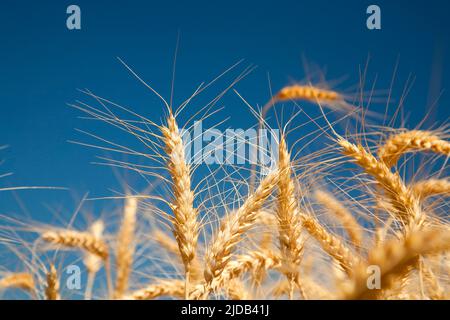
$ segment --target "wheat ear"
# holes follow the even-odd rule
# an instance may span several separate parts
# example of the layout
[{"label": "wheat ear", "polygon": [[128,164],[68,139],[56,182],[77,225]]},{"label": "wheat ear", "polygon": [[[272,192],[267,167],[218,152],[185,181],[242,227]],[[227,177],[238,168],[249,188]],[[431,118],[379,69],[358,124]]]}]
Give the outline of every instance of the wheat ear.
[{"label": "wheat ear", "polygon": [[255,279],[263,277],[263,274],[272,269],[281,269],[282,263],[281,259],[270,250],[263,251],[255,251],[247,253],[248,254],[238,255],[234,260],[230,261],[223,273],[222,278],[222,283],[232,279],[238,278],[245,273],[250,271]]},{"label": "wheat ear", "polygon": [[358,255],[345,245],[341,239],[334,235],[330,233],[314,218],[303,213],[301,216],[302,221],[302,225],[308,233],[316,239],[324,251],[337,261],[344,271],[349,275],[353,273],[353,267],[359,263],[361,259]]},{"label": "wheat ear", "polygon": [[317,87],[310,86],[296,85],[287,86],[280,90],[275,97],[277,101],[302,100],[307,100],[316,103],[317,101],[321,102],[326,101],[342,101],[342,96],[338,93],[334,91],[322,89]]},{"label": "wheat ear", "polygon": [[[450,233],[446,230],[428,230],[420,229],[412,232],[405,237],[388,241],[379,247],[376,247],[370,251],[367,261],[355,267],[355,271],[353,275],[352,281],[344,290],[344,297],[348,299],[371,299],[379,297],[382,290],[386,290],[391,288],[397,278],[403,276],[408,267],[416,263],[419,256],[444,251],[450,250]],[[381,288],[369,289],[368,281],[369,274],[369,267],[375,267],[380,269]]]},{"label": "wheat ear", "polygon": [[77,248],[83,250],[88,253],[94,254],[102,259],[104,263],[107,276],[107,280],[108,290],[111,295],[112,291],[112,287],[110,270],[109,261],[109,250],[107,244],[101,239],[97,238],[91,234],[86,232],[81,232],[69,230],[63,230],[59,231],[50,231],[44,232],[41,236],[43,240],[56,245],[59,245],[71,248]]},{"label": "wheat ear", "polygon": [[42,234],[42,239],[48,242],[53,244],[65,246],[71,248],[78,248],[90,253],[96,255],[104,260],[107,260],[109,255],[109,251],[106,243],[99,239],[88,233],[69,230],[63,230],[61,231],[47,231]]},{"label": "wheat ear", "polygon": [[251,272],[254,279],[263,277],[264,273],[270,270],[281,270],[281,259],[276,254],[269,250],[262,251],[253,251],[240,255],[236,256],[233,260],[229,261],[219,278],[218,276],[209,284],[201,284],[196,286],[191,293],[191,297],[194,299],[199,299],[204,298],[208,294],[210,290],[215,290],[224,286],[232,280],[240,277],[247,272]]},{"label": "wheat ear", "polygon": [[412,130],[393,135],[388,138],[384,145],[379,148],[378,153],[379,158],[390,167],[394,166],[402,155],[408,152],[417,150],[418,151],[429,151],[443,155],[450,156],[450,142],[443,140],[436,135],[429,131]]},{"label": "wheat ear", "polygon": [[254,193],[249,196],[240,208],[233,213],[223,218],[220,227],[207,251],[205,258],[205,267],[204,276],[208,285],[211,285],[214,280],[220,278],[222,273],[227,266],[232,256],[233,251],[244,233],[252,227],[255,222],[257,215],[263,204],[270,195],[277,183],[278,177],[278,169],[265,177],[260,184]]},{"label": "wheat ear", "polygon": [[28,273],[14,273],[9,275],[8,275],[0,279],[0,287],[1,289],[12,288],[17,288],[33,293],[35,289],[35,284],[34,279],[32,275]]},{"label": "wheat ear", "polygon": [[279,144],[279,168],[280,176],[278,182],[277,211],[280,249],[283,262],[284,272],[291,286],[289,297],[292,301],[294,290],[295,279],[298,279],[298,271],[302,256],[303,250],[303,244],[301,240],[301,224],[299,216],[299,210],[295,193],[295,187],[292,176],[290,157],[284,136],[282,137]]},{"label": "wheat ear", "polygon": [[47,284],[45,290],[45,295],[47,300],[60,300],[59,286],[59,282],[58,275],[56,269],[53,264],[50,266],[50,270],[47,272],[46,281],[47,279]]},{"label": "wheat ear", "polygon": [[327,209],[327,211],[336,217],[340,222],[346,231],[354,245],[359,248],[362,244],[362,237],[363,233],[361,227],[355,218],[347,208],[337,199],[331,194],[327,192],[318,189],[315,193],[315,197],[322,206]]},{"label": "wheat ear", "polygon": [[386,164],[378,160],[368,151],[362,145],[356,145],[340,137],[337,142],[341,146],[344,154],[354,159],[354,161],[370,175],[373,177],[378,184],[385,192],[393,207],[396,218],[400,220],[406,225],[413,229],[415,227],[421,226],[424,220],[424,216],[417,198],[410,189],[404,183],[398,174],[392,172]]},{"label": "wheat ear", "polygon": [[189,286],[192,263],[196,255],[196,249],[198,238],[199,226],[199,222],[197,221],[198,211],[194,206],[194,194],[191,188],[191,176],[190,167],[187,163],[185,156],[185,152],[181,134],[172,112],[168,117],[167,126],[162,126],[162,131],[164,138],[166,152],[168,157],[167,161],[167,165],[172,181],[172,187],[174,196],[171,208],[174,214],[172,221],[174,235],[177,241],[181,257],[185,268],[186,294],[186,299],[189,298]]},{"label": "wheat ear", "polygon": [[439,195],[450,195],[450,183],[449,179],[446,178],[442,179],[430,179],[417,182],[411,187],[413,191],[416,196],[423,200],[430,196]]},{"label": "wheat ear", "polygon": [[131,197],[127,197],[125,205],[123,218],[121,227],[120,228],[117,239],[116,266],[116,284],[114,296],[116,299],[120,299],[128,288],[128,281],[133,261],[134,247],[134,240],[136,224],[136,217],[138,202],[136,198]]},{"label": "wheat ear", "polygon": [[164,296],[172,297],[183,298],[185,294],[185,285],[184,281],[180,280],[172,280],[159,280],[157,283],[149,285],[142,289],[136,291],[124,297],[127,300],[149,300]]}]

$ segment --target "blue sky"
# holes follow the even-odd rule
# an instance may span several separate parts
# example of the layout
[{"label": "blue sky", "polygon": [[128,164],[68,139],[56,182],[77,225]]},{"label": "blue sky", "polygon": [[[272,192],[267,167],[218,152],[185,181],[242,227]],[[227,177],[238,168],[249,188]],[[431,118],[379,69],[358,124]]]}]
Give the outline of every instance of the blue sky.
[{"label": "blue sky", "polygon": [[[114,129],[78,118],[83,114],[66,105],[77,100],[89,100],[76,89],[87,88],[99,95],[129,107],[159,123],[164,107],[115,59],[120,56],[164,96],[169,97],[173,57],[178,31],[181,36],[175,87],[175,101],[179,102],[193,91],[200,82],[209,80],[239,60],[245,59],[242,66],[253,64],[258,68],[236,87],[252,105],[263,104],[269,98],[268,73],[275,91],[293,80],[303,79],[302,56],[326,70],[330,79],[349,76],[343,87],[348,87],[358,82],[358,67],[364,64],[370,54],[369,77],[378,76],[378,88],[387,90],[397,58],[400,62],[393,95],[399,97],[409,74],[415,75],[415,82],[406,102],[406,110],[411,114],[410,126],[416,125],[428,110],[427,103],[434,100],[440,91],[445,90],[429,122],[443,123],[450,116],[448,91],[450,70],[448,60],[450,27],[448,21],[449,1],[324,1],[148,1],[2,1],[0,13],[0,145],[9,145],[9,149],[0,151],[0,158],[5,160],[0,172],[15,172],[12,176],[2,179],[0,186],[43,185],[68,187],[72,191],[26,191],[0,194],[2,213],[30,214],[36,220],[48,220],[51,213],[47,206],[65,209],[60,212],[70,212],[78,204],[74,199],[88,192],[93,196],[111,195],[110,189],[120,189],[120,182],[111,169],[90,164],[101,152],[72,144],[68,140],[86,141],[85,137],[74,130],[80,128],[114,138]],[[215,123],[230,116],[225,126],[246,128],[256,123],[245,105],[231,92],[223,101],[224,110],[214,118]],[[365,27],[367,5],[377,3],[382,9],[382,30],[370,31]],[[79,4],[82,14],[82,30],[71,31],[66,28],[66,7],[71,4]],[[207,92],[205,100],[224,89],[226,85],[241,69],[237,69]],[[202,106],[198,103],[191,106],[191,114]],[[138,178],[129,176],[131,183]]]}]

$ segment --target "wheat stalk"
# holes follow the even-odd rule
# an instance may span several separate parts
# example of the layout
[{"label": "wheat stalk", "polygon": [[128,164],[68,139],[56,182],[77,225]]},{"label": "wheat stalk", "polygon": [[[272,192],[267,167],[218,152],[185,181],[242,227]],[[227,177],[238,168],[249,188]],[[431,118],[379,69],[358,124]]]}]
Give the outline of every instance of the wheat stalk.
[{"label": "wheat stalk", "polygon": [[192,262],[196,255],[196,249],[198,238],[199,226],[199,222],[197,221],[198,211],[194,206],[194,194],[191,188],[191,176],[190,167],[186,161],[184,147],[181,135],[178,126],[172,113],[168,116],[167,126],[162,126],[162,131],[166,148],[166,152],[168,156],[167,165],[169,171],[172,179],[172,186],[174,197],[171,206],[174,216],[172,220],[173,230],[174,235],[177,241],[181,257],[185,268],[186,294],[186,298],[189,298],[189,285]]},{"label": "wheat stalk", "polygon": [[412,130],[393,135],[387,139],[384,145],[379,148],[378,153],[379,158],[390,167],[395,165],[400,157],[404,154],[411,151],[429,151],[447,156],[450,156],[450,142],[443,140],[436,135],[429,131]]},{"label": "wheat stalk", "polygon": [[227,266],[231,258],[232,254],[244,233],[252,227],[255,222],[258,213],[266,199],[269,197],[278,180],[278,169],[265,177],[261,182],[255,192],[248,197],[241,207],[232,214],[224,218],[221,223],[220,227],[207,251],[205,259],[205,269],[204,274],[206,282],[210,285],[214,280],[220,278],[222,273]]},{"label": "wheat stalk", "polygon": [[128,285],[128,281],[133,261],[134,247],[134,236],[136,225],[136,217],[138,202],[136,198],[131,197],[127,197],[124,212],[122,223],[117,239],[116,266],[116,285],[114,295],[116,299],[121,298],[127,289]]},{"label": "wheat stalk", "polygon": [[349,236],[351,241],[356,247],[360,247],[362,243],[362,236],[363,232],[361,227],[355,218],[347,208],[338,200],[331,194],[327,192],[320,190],[316,190],[315,197],[321,205],[327,209],[330,213],[337,217]]},{"label": "wheat stalk", "polygon": [[45,295],[47,300],[60,300],[59,285],[58,275],[56,269],[53,264],[50,266],[50,270],[47,272],[46,281],[47,279],[47,284],[45,290]]}]

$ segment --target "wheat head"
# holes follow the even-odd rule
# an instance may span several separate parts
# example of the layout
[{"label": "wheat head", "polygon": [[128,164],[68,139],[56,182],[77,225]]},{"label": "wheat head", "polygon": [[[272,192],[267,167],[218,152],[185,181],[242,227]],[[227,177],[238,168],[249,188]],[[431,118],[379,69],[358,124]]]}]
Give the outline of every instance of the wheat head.
[{"label": "wheat head", "polygon": [[378,155],[380,159],[390,167],[395,165],[400,157],[404,154],[411,151],[429,151],[447,156],[450,156],[450,142],[443,140],[433,133],[429,131],[412,130],[390,136],[387,140],[378,150]]}]

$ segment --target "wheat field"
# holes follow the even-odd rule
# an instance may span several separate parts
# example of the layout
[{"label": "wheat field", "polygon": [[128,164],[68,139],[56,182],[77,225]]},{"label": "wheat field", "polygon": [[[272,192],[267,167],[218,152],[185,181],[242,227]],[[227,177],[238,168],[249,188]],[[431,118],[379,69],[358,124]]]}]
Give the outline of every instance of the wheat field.
[{"label": "wheat field", "polygon": [[[182,131],[212,111],[207,108],[198,113],[188,103],[204,90],[200,87],[189,99],[175,108],[147,85],[164,103],[159,124],[90,92],[85,92],[98,106],[80,102],[72,106],[91,119],[99,120],[134,138],[142,146],[141,150],[90,134],[97,142],[80,144],[147,160],[149,164],[112,158],[103,159],[108,165],[133,171],[151,181],[158,181],[163,191],[156,191],[151,187],[141,191],[128,186],[123,193],[110,196],[120,205],[98,219],[92,219],[84,229],[74,227],[73,221],[61,227],[32,221],[18,221],[2,215],[0,226],[0,243],[12,250],[19,261],[15,270],[0,269],[0,291],[22,291],[22,297],[32,299],[120,299],[139,300],[162,299],[302,299],[448,299],[450,282],[450,230],[448,215],[450,188],[447,159],[450,155],[450,144],[447,127],[409,129],[388,125],[389,114],[374,118],[362,105],[349,101],[343,93],[309,84],[283,87],[262,109],[254,109],[256,126],[280,130],[276,166],[265,172],[258,166],[251,169],[240,165],[221,166],[207,171],[199,169],[199,165],[188,161]],[[304,101],[321,111],[320,118],[304,120],[316,124],[316,131],[303,132],[301,121],[295,116],[276,127],[269,127],[266,117],[271,112],[280,113],[279,104],[301,106]],[[74,295],[62,278],[68,263],[82,266],[81,294]],[[179,123],[181,112],[191,115],[190,123]],[[315,142],[321,147],[311,152],[307,145]]]}]

